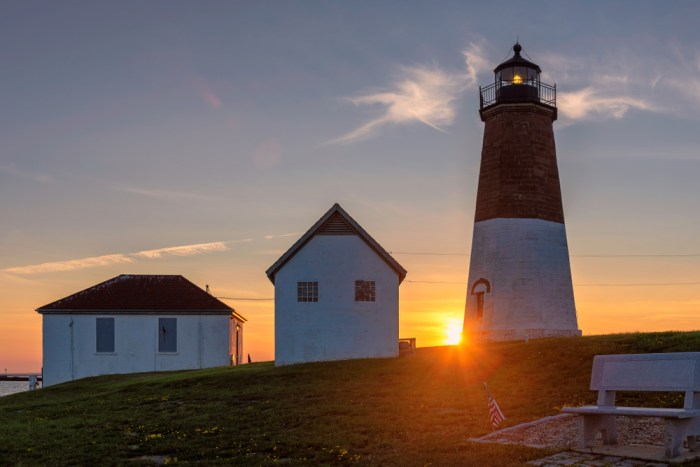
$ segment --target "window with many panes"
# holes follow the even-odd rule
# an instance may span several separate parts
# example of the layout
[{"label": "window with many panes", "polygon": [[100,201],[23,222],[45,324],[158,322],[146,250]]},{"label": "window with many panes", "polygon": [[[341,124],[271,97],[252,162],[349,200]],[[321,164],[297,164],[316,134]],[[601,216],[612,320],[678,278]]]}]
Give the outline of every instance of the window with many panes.
[{"label": "window with many panes", "polygon": [[115,335],[114,318],[96,318],[96,353],[111,353],[115,352]]},{"label": "window with many panes", "polygon": [[158,351],[162,353],[167,352],[177,352],[177,318],[159,318],[158,322],[159,326],[159,334]]},{"label": "window with many panes", "polygon": [[297,283],[297,302],[318,302],[318,281],[311,282],[305,281],[307,282],[302,281]]},{"label": "window with many panes", "polygon": [[376,298],[376,292],[375,281],[361,280],[355,280],[355,302],[374,302]]}]

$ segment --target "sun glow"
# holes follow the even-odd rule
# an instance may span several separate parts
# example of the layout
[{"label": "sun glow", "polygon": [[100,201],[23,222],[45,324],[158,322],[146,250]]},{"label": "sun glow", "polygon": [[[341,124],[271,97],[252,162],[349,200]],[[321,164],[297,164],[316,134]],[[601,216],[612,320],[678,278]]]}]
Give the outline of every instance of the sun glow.
[{"label": "sun glow", "polygon": [[444,341],[446,345],[457,345],[461,343],[462,339],[462,328],[463,322],[459,319],[452,319],[446,323],[445,330],[445,339]]}]

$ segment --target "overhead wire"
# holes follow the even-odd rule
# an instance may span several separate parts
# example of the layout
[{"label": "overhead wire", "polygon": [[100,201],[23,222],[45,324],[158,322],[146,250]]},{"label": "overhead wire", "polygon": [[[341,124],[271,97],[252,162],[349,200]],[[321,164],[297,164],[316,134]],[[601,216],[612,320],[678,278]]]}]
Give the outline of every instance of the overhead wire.
[{"label": "overhead wire", "polygon": [[[574,287],[605,287],[648,286],[677,286],[696,285],[700,285],[700,281],[696,282],[677,282],[655,283],[616,283],[582,284],[573,284]],[[407,280],[404,282],[415,283],[440,284],[466,284],[466,281],[462,282],[450,281],[434,281],[412,280]]]},{"label": "overhead wire", "polygon": [[[700,257],[699,253],[685,253],[681,254],[572,254],[571,257],[590,258],[665,258],[688,257]],[[666,282],[662,283],[605,283],[583,284],[573,284],[574,287],[627,287],[650,286],[681,286],[700,285],[700,282]],[[470,254],[464,253],[419,252],[396,251],[388,253],[393,254],[439,256],[470,256]],[[464,284],[467,282],[441,281],[406,280],[406,282],[413,283],[440,284]]]},{"label": "overhead wire", "polygon": [[273,298],[257,298],[237,297],[215,297],[215,298],[224,300],[241,301],[272,301],[275,299]]},{"label": "overhead wire", "polygon": [[[593,258],[619,258],[650,257],[648,258],[657,257],[700,257],[700,253],[665,254],[638,254],[571,254],[570,257]],[[389,251],[390,254],[403,255],[416,255],[439,256],[466,256],[464,257],[472,256],[468,253],[452,253],[430,252],[423,252]]]},{"label": "overhead wire", "polygon": [[[700,257],[700,253],[684,253],[680,254],[573,254],[569,257],[590,258],[669,258],[692,257]],[[669,286],[687,286],[700,285],[700,281],[692,281],[690,282],[636,283],[603,283],[581,284],[573,284],[574,287],[646,287]],[[466,253],[420,252],[394,251],[387,252],[393,255],[414,255],[437,256],[457,256],[468,257],[471,255]],[[466,281],[441,281],[419,280],[405,280],[404,282],[416,284],[436,284],[459,285],[466,284]],[[235,301],[274,301],[274,298],[232,297],[215,297],[219,299]]]}]

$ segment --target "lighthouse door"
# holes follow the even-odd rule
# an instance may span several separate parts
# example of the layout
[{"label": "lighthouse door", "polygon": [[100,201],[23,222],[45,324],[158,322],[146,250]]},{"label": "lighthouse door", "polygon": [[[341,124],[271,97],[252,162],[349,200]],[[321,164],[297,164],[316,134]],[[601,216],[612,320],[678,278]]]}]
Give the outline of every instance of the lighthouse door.
[{"label": "lighthouse door", "polygon": [[489,281],[484,278],[481,278],[474,282],[471,288],[471,295],[475,296],[476,303],[476,307],[475,314],[476,319],[483,319],[485,296],[486,293],[490,293],[490,289],[491,287]]},{"label": "lighthouse door", "polygon": [[484,295],[485,292],[481,291],[482,292],[477,292],[474,294],[476,297],[476,315],[477,319],[482,319],[483,317]]}]

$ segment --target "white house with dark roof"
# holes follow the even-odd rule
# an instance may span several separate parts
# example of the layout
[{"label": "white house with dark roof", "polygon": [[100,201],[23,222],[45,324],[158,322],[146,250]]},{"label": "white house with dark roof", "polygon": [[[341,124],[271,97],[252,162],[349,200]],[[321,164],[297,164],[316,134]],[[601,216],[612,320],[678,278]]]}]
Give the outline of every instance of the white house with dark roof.
[{"label": "white house with dark roof", "polygon": [[96,375],[208,368],[241,363],[243,348],[243,325],[246,319],[230,307],[179,275],[121,275],[37,309],[42,316],[43,326],[43,382],[45,386]]},{"label": "white house with dark roof", "polygon": [[398,342],[399,320],[399,286],[406,275],[406,270],[385,250],[339,205],[335,204],[283,255],[265,272],[275,287],[275,364],[282,365],[306,362],[369,358],[396,357],[399,353]]}]

